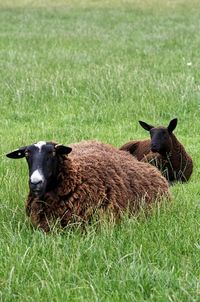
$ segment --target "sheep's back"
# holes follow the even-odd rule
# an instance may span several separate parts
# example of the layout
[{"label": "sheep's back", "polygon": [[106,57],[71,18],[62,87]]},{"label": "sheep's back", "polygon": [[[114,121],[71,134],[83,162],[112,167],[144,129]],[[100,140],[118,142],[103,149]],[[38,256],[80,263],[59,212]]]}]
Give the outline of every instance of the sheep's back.
[{"label": "sheep's back", "polygon": [[120,147],[120,150],[123,150],[128,152],[137,158],[139,161],[143,159],[144,155],[147,155],[150,151],[150,143],[151,143],[150,139],[145,139],[147,140],[141,140],[143,141],[138,140],[130,141],[129,142],[124,144],[124,145]]},{"label": "sheep's back", "polygon": [[151,202],[161,195],[168,194],[168,184],[164,177],[162,177],[160,172],[154,167],[147,163],[140,162],[127,152],[117,149],[112,146],[98,142],[88,141],[90,142],[84,142],[72,145],[72,151],[70,155],[70,158],[81,166],[81,172],[85,181],[89,183],[89,186],[96,187],[103,192],[106,197],[112,199],[117,203],[123,207],[129,200],[144,199],[149,202]]}]

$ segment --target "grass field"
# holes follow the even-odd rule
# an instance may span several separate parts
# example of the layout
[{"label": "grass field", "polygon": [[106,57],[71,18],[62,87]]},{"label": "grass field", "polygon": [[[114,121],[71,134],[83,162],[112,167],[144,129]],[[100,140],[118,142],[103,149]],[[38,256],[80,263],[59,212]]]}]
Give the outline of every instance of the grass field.
[{"label": "grass field", "polygon": [[[200,2],[192,0],[112,1],[44,1],[0,0],[0,145],[0,178],[1,182],[0,201],[0,301],[114,301],[183,302],[200,301],[200,195],[199,191],[200,159],[200,118]],[[66,144],[86,139],[96,139],[119,146],[131,139],[144,138],[148,135],[138,124],[138,120],[143,120],[149,123],[166,125],[173,117],[178,117],[179,122],[175,133],[193,157],[195,166],[191,181],[185,185],[176,185],[172,187],[173,201],[158,208],[146,219],[141,215],[139,219],[125,217],[120,225],[112,226],[105,223],[99,231],[91,225],[85,235],[78,230],[55,233],[48,235],[33,229],[25,215],[24,204],[28,190],[27,179],[27,167],[24,160],[13,161],[6,158],[5,153],[21,146],[41,140],[52,139]]]}]

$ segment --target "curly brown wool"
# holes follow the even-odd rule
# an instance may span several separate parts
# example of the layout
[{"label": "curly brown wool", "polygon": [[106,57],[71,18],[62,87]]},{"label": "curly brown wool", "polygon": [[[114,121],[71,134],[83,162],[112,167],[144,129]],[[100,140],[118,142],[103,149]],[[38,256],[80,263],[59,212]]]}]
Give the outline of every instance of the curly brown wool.
[{"label": "curly brown wool", "polygon": [[94,141],[87,141],[71,145],[73,151],[67,156],[59,156],[59,166],[57,176],[57,187],[44,195],[43,200],[40,200],[29,193],[26,205],[26,212],[33,224],[47,232],[49,231],[51,222],[58,220],[63,228],[69,223],[80,222],[86,222],[90,220],[93,214],[99,212],[112,213],[114,217],[119,217],[122,212],[128,209],[134,214],[138,206],[143,202],[150,205],[162,196],[170,197],[168,183],[156,168],[146,163],[140,162],[135,159],[128,153],[117,149],[109,145]]}]

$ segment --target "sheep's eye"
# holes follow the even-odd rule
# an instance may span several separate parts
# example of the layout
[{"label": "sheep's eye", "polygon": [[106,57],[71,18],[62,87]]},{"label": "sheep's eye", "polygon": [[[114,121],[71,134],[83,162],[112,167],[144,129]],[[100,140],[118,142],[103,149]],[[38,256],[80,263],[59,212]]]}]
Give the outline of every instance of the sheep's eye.
[{"label": "sheep's eye", "polygon": [[30,151],[26,150],[25,153],[25,157],[29,157],[30,155]]},{"label": "sheep's eye", "polygon": [[51,157],[55,156],[55,151],[49,151],[48,153],[49,157]]}]

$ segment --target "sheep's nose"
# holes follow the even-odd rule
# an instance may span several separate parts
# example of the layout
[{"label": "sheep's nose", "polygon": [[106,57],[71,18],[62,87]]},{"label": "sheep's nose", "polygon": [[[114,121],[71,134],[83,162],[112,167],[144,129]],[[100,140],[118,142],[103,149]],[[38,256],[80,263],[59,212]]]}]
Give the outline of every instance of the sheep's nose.
[{"label": "sheep's nose", "polygon": [[31,185],[38,186],[36,185],[41,185],[42,184],[42,180],[36,180],[32,181],[30,180]]},{"label": "sheep's nose", "polygon": [[40,191],[43,185],[43,181],[41,180],[33,180],[35,181],[31,180],[30,179],[30,184],[29,185],[31,190],[34,191]]},{"label": "sheep's nose", "polygon": [[42,184],[44,180],[44,176],[43,175],[40,171],[41,170],[37,169],[31,174],[30,179],[30,184],[34,186],[40,185]]}]

